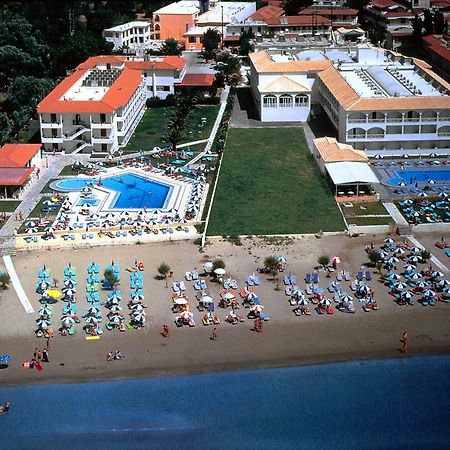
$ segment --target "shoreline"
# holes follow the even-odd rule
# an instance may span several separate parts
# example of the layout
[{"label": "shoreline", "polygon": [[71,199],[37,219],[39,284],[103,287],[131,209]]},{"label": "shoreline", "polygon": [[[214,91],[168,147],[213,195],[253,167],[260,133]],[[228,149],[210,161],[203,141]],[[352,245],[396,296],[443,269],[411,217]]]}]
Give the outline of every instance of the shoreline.
[{"label": "shoreline", "polygon": [[435,351],[420,351],[413,354],[404,355],[400,354],[396,356],[388,355],[383,352],[377,352],[372,355],[360,356],[355,355],[351,358],[346,355],[334,355],[333,359],[326,359],[322,357],[293,360],[289,362],[267,361],[261,362],[255,365],[244,365],[240,364],[223,366],[217,366],[215,363],[215,368],[205,367],[186,368],[168,371],[151,370],[147,373],[142,373],[148,368],[141,368],[134,370],[135,373],[126,375],[121,372],[108,375],[100,374],[96,376],[87,375],[83,376],[66,374],[60,377],[53,378],[52,380],[41,380],[37,379],[18,382],[10,381],[2,382],[0,389],[5,388],[14,388],[35,386],[68,384],[103,383],[118,381],[129,381],[167,377],[206,375],[211,374],[271,369],[278,369],[324,365],[333,364],[370,361],[381,361],[402,359],[408,359],[417,357],[436,356],[446,356],[450,355],[450,349],[438,349]]}]

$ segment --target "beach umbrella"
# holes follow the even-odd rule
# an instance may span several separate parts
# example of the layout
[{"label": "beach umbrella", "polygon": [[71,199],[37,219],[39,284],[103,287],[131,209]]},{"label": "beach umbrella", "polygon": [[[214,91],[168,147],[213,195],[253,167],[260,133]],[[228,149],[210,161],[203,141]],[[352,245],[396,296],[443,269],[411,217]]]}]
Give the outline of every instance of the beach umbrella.
[{"label": "beach umbrella", "polygon": [[83,193],[88,193],[92,192],[92,188],[88,186],[86,186],[82,188],[81,191]]},{"label": "beach umbrella", "polygon": [[433,297],[435,296],[435,292],[433,290],[429,289],[428,289],[423,292],[423,296],[428,297]]},{"label": "beach umbrella", "polygon": [[422,259],[416,254],[414,255],[410,257],[409,256],[409,261],[412,262],[418,262]]},{"label": "beach umbrella", "polygon": [[264,306],[259,304],[257,305],[255,305],[250,308],[250,311],[257,312],[255,313],[260,313],[264,310]]},{"label": "beach umbrella", "polygon": [[64,282],[65,286],[72,287],[76,285],[77,283],[76,278],[74,278],[71,276],[69,276]]},{"label": "beach umbrella", "polygon": [[448,196],[448,194],[446,192],[442,191],[438,194],[438,197],[443,198],[447,198]]},{"label": "beach umbrella", "polygon": [[305,295],[304,291],[303,291],[299,289],[294,289],[291,294],[292,297],[301,297]]},{"label": "beach umbrella", "polygon": [[384,243],[389,244],[396,242],[392,239],[393,238],[388,237],[384,239]]},{"label": "beach umbrella", "polygon": [[419,254],[422,250],[421,248],[417,246],[413,246],[410,250],[411,253],[414,254]]},{"label": "beach umbrella", "polygon": [[75,322],[75,321],[72,317],[68,316],[64,317],[63,316],[61,323],[62,321],[62,325],[66,327],[71,327]]},{"label": "beach umbrella", "polygon": [[297,300],[297,304],[300,305],[305,306],[309,304],[309,300],[305,297],[301,297]]},{"label": "beach umbrella", "polygon": [[405,264],[404,267],[405,271],[408,272],[412,272],[416,270],[416,266],[411,264]]},{"label": "beach umbrella", "polygon": [[145,320],[145,315],[142,311],[142,313],[138,312],[136,312],[132,314],[132,316],[133,320],[137,322],[141,322]]},{"label": "beach umbrella", "polygon": [[142,304],[138,303],[136,304],[131,305],[131,309],[134,311],[142,311],[144,310],[144,306],[143,308]]},{"label": "beach umbrella", "polygon": [[152,211],[152,215],[157,216],[161,215],[162,213],[163,215],[163,211],[159,209],[155,209]]},{"label": "beach umbrella", "polygon": [[429,284],[429,283],[425,281],[420,281],[416,286],[422,289],[430,285]]},{"label": "beach umbrella", "polygon": [[6,364],[11,360],[11,356],[6,354],[2,354],[4,355],[0,355],[0,363],[2,364]]},{"label": "beach umbrella", "polygon": [[330,299],[329,299],[325,297],[320,300],[320,304],[325,308],[329,307],[331,304],[331,303]]},{"label": "beach umbrella", "polygon": [[75,295],[76,291],[73,289],[67,288],[69,289],[65,290],[65,296],[68,297],[73,297]]},{"label": "beach umbrella", "polygon": [[203,267],[204,271],[208,273],[212,271],[213,267],[213,263],[211,262],[208,262],[204,263],[202,267]]},{"label": "beach umbrella", "polygon": [[118,324],[122,322],[122,317],[116,314],[117,315],[114,315],[110,316],[109,320],[111,323]]},{"label": "beach umbrella", "polygon": [[441,288],[442,288],[446,287],[450,285],[450,283],[447,279],[443,279],[441,280],[436,284]]},{"label": "beach umbrella", "polygon": [[30,234],[39,232],[38,231],[38,229],[33,227],[34,228],[29,228],[25,230],[26,232],[26,233]]},{"label": "beach umbrella", "polygon": [[45,200],[43,203],[43,205],[48,206],[52,205],[54,203],[50,200]]},{"label": "beach umbrella", "polygon": [[408,185],[403,181],[402,181],[398,183],[398,186],[404,187]]},{"label": "beach umbrella", "polygon": [[366,285],[360,285],[359,287],[358,285],[356,292],[361,295],[361,294],[364,295],[370,292],[370,287]]},{"label": "beach umbrella", "polygon": [[193,313],[189,311],[183,311],[180,315],[180,317],[184,320],[188,320],[192,318],[193,317]]},{"label": "beach umbrella", "polygon": [[51,284],[45,281],[42,281],[39,285],[39,286],[42,290],[46,290],[50,285]]},{"label": "beach umbrella", "polygon": [[52,314],[52,310],[49,307],[45,306],[41,308],[38,313],[39,313],[40,316],[50,316]]},{"label": "beach umbrella", "polygon": [[27,227],[32,228],[30,227],[35,227],[36,225],[37,224],[33,221],[29,221],[24,225]]},{"label": "beach umbrella", "polygon": [[213,301],[212,297],[211,297],[207,295],[203,295],[199,300],[199,302],[204,303],[212,303]]},{"label": "beach umbrella", "polygon": [[401,247],[397,247],[393,252],[394,254],[399,255],[403,255],[406,251]]},{"label": "beach umbrella", "polygon": [[132,297],[132,302],[134,303],[138,303],[142,301],[144,297],[144,296],[137,294]]},{"label": "beach umbrella", "polygon": [[353,299],[350,295],[346,294],[342,296],[341,295],[340,299],[342,302],[347,303],[353,301]]},{"label": "beach umbrella", "polygon": [[442,272],[438,271],[434,271],[433,273],[432,271],[431,277],[434,278],[442,277],[444,274]]},{"label": "beach umbrella", "polygon": [[428,178],[427,183],[431,184],[435,184],[437,182],[433,179],[429,179]]},{"label": "beach umbrella", "polygon": [[342,262],[341,257],[337,256],[336,256],[332,258],[331,263],[334,265],[336,265]]},{"label": "beach umbrella", "polygon": [[380,257],[384,259],[388,257],[389,255],[389,253],[385,251],[380,251],[379,254]]},{"label": "beach umbrella", "polygon": [[422,276],[422,275],[416,272],[415,272],[411,274],[410,279],[415,280],[417,280],[421,278]]},{"label": "beach umbrella", "polygon": [[384,156],[380,154],[375,154],[374,157],[376,159],[382,159]]},{"label": "beach umbrella", "polygon": [[399,259],[393,256],[389,258],[388,258],[387,262],[390,264],[394,264],[398,262],[399,260]]},{"label": "beach umbrella", "polygon": [[120,301],[120,299],[114,296],[108,299],[108,303],[111,305],[118,305]]},{"label": "beach umbrella", "polygon": [[278,258],[277,256],[277,262],[281,264],[286,264],[288,260],[287,259],[287,258],[283,256],[279,256]]},{"label": "beach umbrella", "polygon": [[401,282],[394,284],[394,288],[398,291],[400,291],[405,289],[409,286],[405,283]]},{"label": "beach umbrella", "polygon": [[47,319],[41,319],[37,321],[37,324],[39,328],[44,329],[48,328],[51,324],[51,321]]},{"label": "beach umbrella", "polygon": [[218,268],[214,270],[214,273],[217,275],[221,276],[225,274],[226,272],[226,270],[222,268]]},{"label": "beach umbrella", "polygon": [[90,316],[85,319],[86,323],[90,325],[94,325],[98,323],[98,319],[97,318],[93,316]]},{"label": "beach umbrella", "polygon": [[400,293],[400,297],[404,299],[409,299],[407,300],[411,299],[413,294],[409,291],[404,291]]},{"label": "beach umbrella", "polygon": [[[223,299],[227,300],[231,300],[235,298],[235,295],[229,291],[225,293],[222,297]],[[247,296],[247,300],[248,298],[250,296]]]},{"label": "beach umbrella", "polygon": [[174,304],[179,305],[184,305],[188,303],[188,300],[184,297],[178,297],[174,299]]},{"label": "beach umbrella", "polygon": [[421,190],[418,194],[419,197],[427,197],[428,195],[426,192],[422,191]]},{"label": "beach umbrella", "polygon": [[391,281],[398,280],[402,277],[401,276],[394,272],[390,273],[386,278]]},{"label": "beach umbrella", "polygon": [[116,313],[120,312],[122,309],[123,308],[118,305],[112,305],[109,309],[111,312]]},{"label": "beach umbrella", "polygon": [[88,308],[87,313],[89,315],[94,315],[98,314],[99,310],[97,307],[93,306],[92,306]]}]

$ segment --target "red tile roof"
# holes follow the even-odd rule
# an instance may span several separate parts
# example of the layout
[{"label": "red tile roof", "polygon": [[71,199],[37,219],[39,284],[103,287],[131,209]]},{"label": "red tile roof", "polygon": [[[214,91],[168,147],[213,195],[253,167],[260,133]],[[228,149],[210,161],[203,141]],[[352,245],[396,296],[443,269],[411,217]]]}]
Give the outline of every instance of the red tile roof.
[{"label": "red tile roof", "polygon": [[[331,21],[328,19],[319,15],[304,15],[300,16],[291,16],[277,17],[271,18],[266,21],[269,27],[286,27],[297,26],[330,25]],[[286,21],[285,23],[281,23],[282,21]]]},{"label": "red tile roof", "polygon": [[0,168],[0,186],[22,186],[32,173],[34,169],[33,167],[29,168]]},{"label": "red tile roof", "polygon": [[318,9],[306,8],[298,12],[298,15],[312,15],[316,13],[326,17],[330,15],[335,16],[358,16],[358,9],[344,8],[326,9],[322,8]]},{"label": "red tile roof", "polygon": [[213,74],[186,74],[183,79],[183,81],[178,85],[187,87],[185,86],[198,87],[206,86],[208,87],[212,85],[214,80],[215,75]]},{"label": "red tile roof", "polygon": [[402,9],[407,9],[402,5],[398,3],[391,0],[374,0],[367,5],[370,6],[374,6],[379,9],[383,9],[387,8],[398,7]]},{"label": "red tile roof", "polygon": [[186,63],[185,59],[183,57],[175,56],[165,56],[163,60],[158,60],[138,61],[134,60],[132,61],[126,62],[126,67],[131,69],[140,70],[148,70],[152,69],[159,70],[181,70],[185,67]]},{"label": "red tile roof", "polygon": [[123,64],[125,60],[122,56],[109,55],[102,55],[90,57],[84,62],[78,65],[77,69],[85,70],[94,68],[100,64]]},{"label": "red tile roof", "polygon": [[282,7],[272,5],[268,5],[259,9],[254,13],[250,16],[251,19],[259,21],[265,21],[273,17],[279,17],[283,15],[284,11]]},{"label": "red tile roof", "polygon": [[423,38],[423,42],[425,43],[425,47],[432,52],[437,54],[445,60],[450,61],[450,50],[447,46],[448,39],[439,36],[433,35],[429,35]]},{"label": "red tile roof", "polygon": [[3,145],[0,149],[0,168],[23,168],[41,148],[41,143],[33,144],[16,144],[8,143]]}]

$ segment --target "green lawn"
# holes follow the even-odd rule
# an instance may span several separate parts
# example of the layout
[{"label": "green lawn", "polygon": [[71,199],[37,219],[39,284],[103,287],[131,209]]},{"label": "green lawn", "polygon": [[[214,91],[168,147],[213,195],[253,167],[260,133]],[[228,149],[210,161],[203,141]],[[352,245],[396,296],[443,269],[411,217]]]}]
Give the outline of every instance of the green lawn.
[{"label": "green lawn", "polygon": [[345,228],[341,215],[328,186],[307,148],[302,128],[262,128],[260,129],[230,129],[208,229],[208,235],[314,233],[320,231],[341,231]]},{"label": "green lawn", "polygon": [[17,200],[7,200],[3,201],[0,201],[0,212],[11,212],[15,211],[15,210],[21,202]]},{"label": "green lawn", "polygon": [[386,225],[393,224],[394,220],[390,216],[388,217],[359,217],[347,218],[347,220],[348,224],[352,224],[360,226],[377,225]]},{"label": "green lawn", "polygon": [[352,207],[346,207],[341,204],[343,212],[346,217],[358,216],[375,215],[389,215],[385,208],[381,202],[354,202]]},{"label": "green lawn", "polygon": [[[161,141],[161,137],[164,133],[166,124],[173,111],[174,107],[161,107],[159,108],[151,108],[147,109],[128,144],[124,149],[124,153],[132,153],[141,150],[147,151],[152,149],[156,146],[162,147],[169,145]],[[181,143],[207,139],[210,134],[216,118],[219,109],[219,105],[201,106],[194,110],[188,121],[188,131]],[[200,126],[201,118],[206,118],[206,126]]]}]

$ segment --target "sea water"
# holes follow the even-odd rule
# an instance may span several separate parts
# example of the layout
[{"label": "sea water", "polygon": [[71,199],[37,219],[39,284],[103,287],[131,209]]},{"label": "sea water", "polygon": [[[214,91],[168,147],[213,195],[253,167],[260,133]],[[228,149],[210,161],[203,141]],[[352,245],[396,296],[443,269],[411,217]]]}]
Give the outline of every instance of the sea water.
[{"label": "sea water", "polygon": [[286,368],[242,371],[197,375],[75,384],[54,384],[0,388],[0,401],[10,400],[12,404],[10,415],[0,415],[0,449],[126,449],[149,448],[174,449],[180,448],[209,449],[374,449],[450,448],[450,356],[425,356],[390,360],[375,360]]}]

